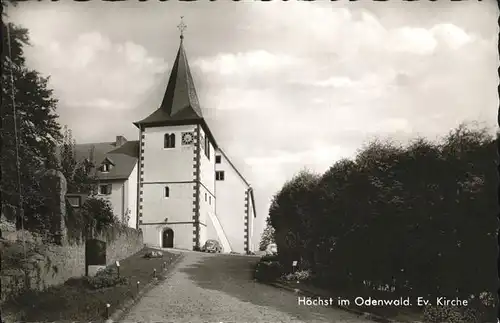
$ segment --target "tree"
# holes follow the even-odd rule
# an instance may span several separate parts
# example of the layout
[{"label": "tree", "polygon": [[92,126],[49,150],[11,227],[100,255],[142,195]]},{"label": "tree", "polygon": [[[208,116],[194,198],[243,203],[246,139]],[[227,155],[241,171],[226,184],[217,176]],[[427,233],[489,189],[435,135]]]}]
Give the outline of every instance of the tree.
[{"label": "tree", "polygon": [[82,207],[82,216],[86,224],[92,228],[94,228],[99,231],[111,225],[119,222],[116,216],[114,215],[112,207],[109,201],[105,199],[101,198],[92,197],[87,199]]},{"label": "tree", "polygon": [[312,259],[313,255],[310,251],[314,249],[309,248],[314,240],[314,232],[311,228],[315,214],[313,212],[314,204],[310,202],[313,201],[316,193],[319,176],[306,170],[302,170],[283,186],[283,187],[273,198],[269,212],[270,223],[275,230],[274,236],[282,263],[286,266],[290,266],[293,260],[300,260],[304,267],[308,267],[303,262],[309,263]]},{"label": "tree", "polygon": [[[463,298],[487,292],[494,293],[494,285],[497,281],[497,255],[498,169],[494,166],[499,144],[485,129],[475,129],[462,124],[437,144],[418,138],[405,147],[386,142],[374,141],[359,151],[355,159],[336,162],[316,183],[313,176],[302,174],[287,182],[273,199],[269,213],[282,259],[282,251],[302,260],[315,252],[313,273],[322,285],[338,291],[345,288],[354,293],[370,293],[370,289],[388,285],[392,290],[389,297],[412,296],[442,296]],[[465,281],[463,277],[476,277]],[[444,320],[451,321],[447,315]]]},{"label": "tree", "polygon": [[[56,167],[55,148],[62,138],[56,112],[57,100],[53,98],[53,92],[48,86],[48,78],[42,76],[36,71],[27,67],[23,50],[23,46],[29,46],[29,38],[28,31],[11,23],[2,23],[3,35],[2,44],[5,49],[2,53],[2,102],[0,114],[2,122],[1,129],[2,151],[0,158],[2,177],[0,188],[2,193],[1,198],[3,206],[10,206],[18,211],[17,220],[37,222],[37,210],[44,202],[44,197],[39,186],[39,178],[47,168]],[[2,6],[6,9],[6,4],[2,1]]]},{"label": "tree", "polygon": [[60,168],[67,181],[68,188],[68,192],[75,193],[83,193],[92,195],[95,191],[96,186],[95,184],[97,179],[96,176],[93,154],[93,149],[90,150],[87,157],[80,156],[81,159],[77,159],[75,149],[76,143],[69,128],[66,125],[64,128],[63,141],[60,147]]},{"label": "tree", "polygon": [[259,246],[259,250],[262,251],[266,250],[267,246],[271,243],[275,243],[274,237],[274,233],[275,231],[270,222],[269,216],[266,220],[266,226],[261,236],[261,240]]}]

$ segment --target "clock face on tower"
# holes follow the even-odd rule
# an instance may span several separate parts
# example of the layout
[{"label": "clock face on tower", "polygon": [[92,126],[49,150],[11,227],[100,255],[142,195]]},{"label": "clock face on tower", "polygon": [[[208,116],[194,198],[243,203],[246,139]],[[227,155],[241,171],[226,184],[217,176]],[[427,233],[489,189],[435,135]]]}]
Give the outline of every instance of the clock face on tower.
[{"label": "clock face on tower", "polygon": [[182,134],[182,144],[184,145],[188,145],[193,143],[193,138],[194,140],[193,134],[189,132]]}]

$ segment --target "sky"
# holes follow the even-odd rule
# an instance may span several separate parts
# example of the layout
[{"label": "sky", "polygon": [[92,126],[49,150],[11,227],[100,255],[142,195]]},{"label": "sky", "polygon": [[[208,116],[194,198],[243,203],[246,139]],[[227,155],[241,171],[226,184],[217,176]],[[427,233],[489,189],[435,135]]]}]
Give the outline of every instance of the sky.
[{"label": "sky", "polygon": [[498,8],[495,1],[429,2],[349,2],[345,1],[287,2],[220,2],[136,1],[113,2],[93,1],[85,3],[71,1],[22,3],[7,12],[11,21],[29,29],[32,46],[25,50],[28,65],[50,78],[50,85],[59,101],[60,123],[70,126],[78,143],[113,141],[118,134],[130,140],[138,140],[138,131],[132,123],[145,117],[158,108],[178,49],[180,15],[186,25],[184,44],[203,112],[219,144],[240,168],[255,190],[258,218],[254,243],[258,243],[272,196],[296,173],[305,168],[322,173],[339,159],[354,157],[357,150],[374,136],[392,139],[404,143],[418,135],[435,140],[463,122],[477,121],[495,130],[498,110],[498,23]]}]

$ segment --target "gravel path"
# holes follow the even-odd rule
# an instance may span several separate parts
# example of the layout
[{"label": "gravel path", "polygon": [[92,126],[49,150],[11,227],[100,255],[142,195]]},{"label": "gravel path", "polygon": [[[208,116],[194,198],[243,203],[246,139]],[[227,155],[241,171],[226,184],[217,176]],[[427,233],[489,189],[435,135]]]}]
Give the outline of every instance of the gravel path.
[{"label": "gravel path", "polygon": [[217,322],[353,322],[361,323],[370,322],[347,312],[324,306],[319,307],[298,305],[298,296],[293,293],[255,282],[252,278],[253,267],[259,258],[254,257],[227,255],[211,255],[193,252],[185,252],[185,256],[170,277],[148,293],[131,309],[121,322],[176,322],[180,323]]}]

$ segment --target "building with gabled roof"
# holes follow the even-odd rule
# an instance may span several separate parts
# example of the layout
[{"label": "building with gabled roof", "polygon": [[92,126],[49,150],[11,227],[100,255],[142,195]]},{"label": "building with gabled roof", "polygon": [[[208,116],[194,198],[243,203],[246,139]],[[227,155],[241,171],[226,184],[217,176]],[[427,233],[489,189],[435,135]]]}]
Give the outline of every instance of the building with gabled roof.
[{"label": "building with gabled roof", "polygon": [[180,46],[160,106],[145,118],[133,123],[139,129],[139,141],[127,141],[120,135],[114,143],[104,143],[77,145],[77,153],[88,156],[91,152],[98,164],[99,194],[109,198],[118,216],[128,217],[128,224],[142,230],[145,243],[151,246],[176,248],[192,250],[202,247],[207,240],[216,240],[220,242],[225,252],[247,253],[253,251],[252,239],[254,219],[256,215],[253,189],[218,144],[203,115],[189,66],[181,35]]},{"label": "building with gabled roof", "polygon": [[[98,181],[97,193],[101,197],[108,199],[113,207],[114,214],[123,222],[130,227],[137,228],[137,173],[139,154],[139,141],[128,141],[122,136],[117,136],[115,142],[108,142],[81,144],[75,145],[75,157],[77,161],[81,161],[85,159],[91,160],[97,167],[92,171]],[[80,206],[78,202],[75,202],[74,207]],[[75,192],[69,192],[70,195]],[[70,203],[73,199],[69,199]]]}]

